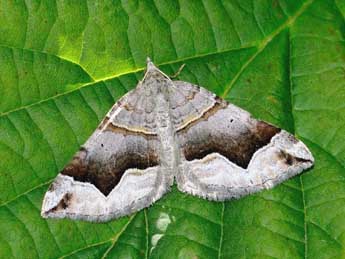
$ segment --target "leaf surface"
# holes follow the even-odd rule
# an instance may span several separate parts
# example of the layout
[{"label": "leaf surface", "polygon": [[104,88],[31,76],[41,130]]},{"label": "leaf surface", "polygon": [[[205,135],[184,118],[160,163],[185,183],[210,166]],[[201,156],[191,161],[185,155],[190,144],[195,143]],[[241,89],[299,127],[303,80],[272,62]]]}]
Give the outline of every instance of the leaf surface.
[{"label": "leaf surface", "polygon": [[[161,1],[0,1],[0,230],[0,258],[265,258],[344,258],[345,232],[345,5],[343,1],[312,0],[304,1],[273,0],[268,1]],[[315,157],[315,168],[272,189],[237,200],[220,203],[207,201],[178,192],[176,188],[151,207],[133,215],[102,224],[96,224],[66,220],[45,220],[40,217],[42,198],[50,183],[94,130],[115,101],[135,86],[142,76],[147,55],[168,74],[174,74],[182,64],[186,64],[178,79],[198,84],[252,113],[254,117],[268,121],[293,133],[307,144]]]}]

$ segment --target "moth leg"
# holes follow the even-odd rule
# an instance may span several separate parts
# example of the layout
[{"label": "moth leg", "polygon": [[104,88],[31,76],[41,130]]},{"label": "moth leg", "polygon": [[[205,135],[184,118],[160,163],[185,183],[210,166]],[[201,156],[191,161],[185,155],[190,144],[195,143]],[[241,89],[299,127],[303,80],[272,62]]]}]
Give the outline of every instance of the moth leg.
[{"label": "moth leg", "polygon": [[212,200],[221,201],[240,197],[266,189],[270,189],[283,181],[296,175],[313,165],[314,159],[305,145],[283,130],[282,132],[273,137],[269,144],[256,151],[251,160],[247,168],[243,168],[230,161],[224,156],[218,153],[212,153],[200,159],[196,159],[191,161],[184,161],[181,165],[179,174],[176,178],[179,190],[207,199]]}]

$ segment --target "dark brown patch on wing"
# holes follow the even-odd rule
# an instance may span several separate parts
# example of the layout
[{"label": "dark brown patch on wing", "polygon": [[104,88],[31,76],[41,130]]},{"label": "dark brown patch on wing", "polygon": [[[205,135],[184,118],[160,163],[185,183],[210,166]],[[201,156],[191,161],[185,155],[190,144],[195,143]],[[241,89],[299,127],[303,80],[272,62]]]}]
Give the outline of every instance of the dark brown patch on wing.
[{"label": "dark brown patch on wing", "polygon": [[283,161],[284,163],[288,165],[292,165],[293,163],[293,157],[289,154],[281,150],[278,154],[278,159]]},{"label": "dark brown patch on wing", "polygon": [[140,169],[144,169],[158,165],[158,158],[152,151],[147,154],[129,153],[125,153],[121,155],[114,155],[109,164],[102,164],[97,161],[89,160],[88,173],[87,177],[83,180],[92,183],[105,195],[108,195],[117,184],[118,184],[126,170],[132,168]]},{"label": "dark brown patch on wing", "polygon": [[86,150],[82,148],[74,157],[70,163],[64,168],[61,174],[71,176],[77,181],[93,183],[104,195],[108,195],[114,187],[118,184],[126,170],[131,168],[144,169],[158,165],[158,158],[156,154],[153,150],[147,150],[143,154],[135,152],[130,153],[114,154],[109,161],[100,161],[92,157],[88,157]]},{"label": "dark brown patch on wing", "polygon": [[290,166],[298,163],[313,162],[310,160],[297,157],[294,156],[282,150],[278,153],[278,158],[283,161],[284,161],[284,163]]},{"label": "dark brown patch on wing", "polygon": [[273,126],[263,121],[258,121],[256,125],[256,128],[254,133],[257,137],[258,143],[260,146],[265,145],[270,141],[272,137],[281,131],[281,129]]},{"label": "dark brown patch on wing", "polygon": [[68,193],[66,193],[57,205],[45,213],[47,213],[47,214],[51,212],[54,212],[66,209],[70,204],[72,198],[72,194]]},{"label": "dark brown patch on wing", "polygon": [[88,167],[86,161],[87,154],[87,150],[86,149],[82,147],[74,156],[71,162],[67,165],[65,167],[61,172],[61,174],[71,176],[75,178],[73,179],[81,179],[85,177],[88,173]]},{"label": "dark brown patch on wing", "polygon": [[183,151],[186,159],[190,161],[196,159],[200,159],[211,153],[218,153],[224,156],[234,163],[246,169],[254,153],[262,147],[268,144],[273,136],[280,132],[280,129],[261,121],[259,121],[254,129],[248,129],[240,135],[235,138],[225,132],[222,134],[216,135],[211,132],[209,132],[207,137],[201,138],[194,138],[193,141],[188,141],[183,148]]}]

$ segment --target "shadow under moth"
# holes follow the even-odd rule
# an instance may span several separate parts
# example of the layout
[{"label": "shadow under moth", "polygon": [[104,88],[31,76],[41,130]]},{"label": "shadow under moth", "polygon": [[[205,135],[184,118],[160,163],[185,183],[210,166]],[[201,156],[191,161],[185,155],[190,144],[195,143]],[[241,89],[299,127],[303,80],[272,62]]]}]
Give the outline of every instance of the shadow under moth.
[{"label": "shadow under moth", "polygon": [[179,190],[194,195],[213,201],[222,201],[243,196],[273,187],[287,179],[300,173],[313,165],[314,159],[308,148],[291,134],[266,122],[254,119],[248,112],[224,100],[202,87],[183,81],[173,81],[161,71],[148,59],[146,73],[135,89],[129,92],[119,100],[114,105],[91,136],[75,155],[71,161],[58,175],[45,194],[41,213],[43,217],[78,219],[97,222],[109,220],[130,214],[149,206],[168,192],[175,181]]}]

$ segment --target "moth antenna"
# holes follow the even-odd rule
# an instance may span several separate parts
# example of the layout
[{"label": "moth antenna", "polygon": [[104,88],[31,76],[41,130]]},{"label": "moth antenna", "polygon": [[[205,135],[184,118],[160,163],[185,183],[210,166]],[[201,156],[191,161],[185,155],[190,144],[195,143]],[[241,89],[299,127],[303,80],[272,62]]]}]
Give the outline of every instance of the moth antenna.
[{"label": "moth antenna", "polygon": [[170,76],[170,78],[174,78],[178,77],[181,72],[185,66],[185,64],[182,64],[179,68],[176,73]]}]

